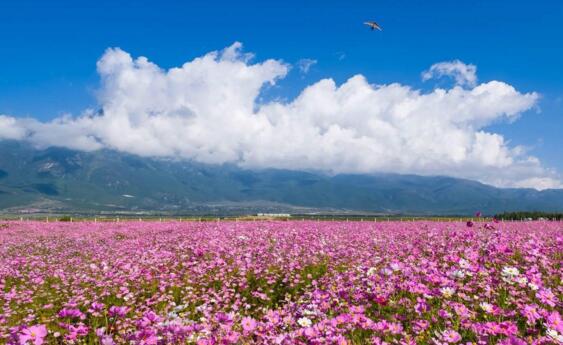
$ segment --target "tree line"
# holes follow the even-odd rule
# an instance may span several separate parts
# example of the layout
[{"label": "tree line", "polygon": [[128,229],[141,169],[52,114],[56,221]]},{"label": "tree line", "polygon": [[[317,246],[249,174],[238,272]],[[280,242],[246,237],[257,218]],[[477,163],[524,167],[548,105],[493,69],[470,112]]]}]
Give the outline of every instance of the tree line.
[{"label": "tree line", "polygon": [[540,219],[553,220],[563,220],[563,213],[544,212],[536,211],[518,211],[516,212],[506,212],[499,214],[495,215],[495,218],[501,220],[525,220],[529,219],[536,220]]}]

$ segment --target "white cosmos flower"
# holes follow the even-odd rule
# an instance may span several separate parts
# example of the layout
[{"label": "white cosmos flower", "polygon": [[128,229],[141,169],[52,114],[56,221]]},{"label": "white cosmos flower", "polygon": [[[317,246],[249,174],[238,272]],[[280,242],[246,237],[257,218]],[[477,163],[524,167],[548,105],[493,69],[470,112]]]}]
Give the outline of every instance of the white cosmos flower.
[{"label": "white cosmos flower", "polygon": [[367,271],[367,275],[370,276],[375,275],[377,273],[377,269],[373,267],[372,267]]},{"label": "white cosmos flower", "polygon": [[485,302],[481,302],[480,305],[481,309],[487,313],[491,313],[493,310],[493,305],[489,303]]},{"label": "white cosmos flower", "polygon": [[456,270],[452,272],[452,276],[455,278],[459,279],[463,279],[465,276],[466,275],[464,271],[462,270]]},{"label": "white cosmos flower", "polygon": [[450,287],[443,287],[440,291],[441,293],[444,297],[449,298],[454,295],[455,291],[456,290]]},{"label": "white cosmos flower", "polygon": [[303,327],[310,327],[312,325],[312,321],[308,318],[307,317],[303,317],[297,320],[298,324]]},{"label": "white cosmos flower", "polygon": [[464,269],[465,269],[469,268],[470,264],[468,261],[462,258],[462,259],[459,260],[459,266]]},{"label": "white cosmos flower", "polygon": [[539,288],[539,286],[531,282],[529,283],[528,284],[529,288],[534,291],[537,291]]},{"label": "white cosmos flower", "polygon": [[518,269],[514,267],[505,266],[507,267],[504,267],[501,274],[506,277],[515,277],[519,275],[520,273]]},{"label": "white cosmos flower", "polygon": [[546,335],[559,343],[563,343],[563,335],[558,333],[556,330],[547,328]]}]

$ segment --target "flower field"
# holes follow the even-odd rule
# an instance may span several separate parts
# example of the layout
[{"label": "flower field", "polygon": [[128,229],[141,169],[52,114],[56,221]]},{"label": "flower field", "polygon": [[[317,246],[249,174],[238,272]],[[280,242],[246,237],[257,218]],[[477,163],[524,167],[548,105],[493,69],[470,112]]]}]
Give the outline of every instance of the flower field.
[{"label": "flower field", "polygon": [[330,222],[305,221],[183,222],[164,222],[74,223],[0,222],[0,343],[13,344],[448,344],[557,344],[563,340],[562,301],[563,222],[554,222],[476,223],[471,226],[461,222]]}]

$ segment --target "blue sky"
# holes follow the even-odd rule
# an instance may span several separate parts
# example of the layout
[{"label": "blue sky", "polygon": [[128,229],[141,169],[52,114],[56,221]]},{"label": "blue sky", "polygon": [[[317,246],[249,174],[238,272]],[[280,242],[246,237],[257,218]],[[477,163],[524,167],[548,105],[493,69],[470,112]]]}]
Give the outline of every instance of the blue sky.
[{"label": "blue sky", "polygon": [[[254,52],[257,61],[272,58],[294,64],[305,57],[318,61],[306,75],[290,72],[267,96],[293,99],[305,86],[331,76],[338,84],[361,72],[371,83],[382,84],[397,82],[425,90],[433,88],[437,81],[421,82],[420,74],[434,63],[457,59],[477,66],[478,81],[500,80],[513,86],[521,93],[538,92],[541,96],[537,109],[525,112],[517,121],[501,121],[490,126],[488,130],[501,134],[513,145],[525,145],[547,167],[563,171],[563,159],[559,149],[563,144],[563,46],[563,2],[559,1],[360,1],[283,1],[275,2],[253,1],[94,1],[7,1],[0,2],[0,113],[18,117],[30,116],[45,122],[67,112],[78,114],[86,107],[96,107],[96,95],[100,82],[95,63],[108,47],[119,47],[133,56],[145,56],[163,68],[173,67],[214,50],[221,49],[237,41],[243,42],[246,51]],[[376,20],[384,27],[384,32],[372,32],[361,24],[366,20]]]}]

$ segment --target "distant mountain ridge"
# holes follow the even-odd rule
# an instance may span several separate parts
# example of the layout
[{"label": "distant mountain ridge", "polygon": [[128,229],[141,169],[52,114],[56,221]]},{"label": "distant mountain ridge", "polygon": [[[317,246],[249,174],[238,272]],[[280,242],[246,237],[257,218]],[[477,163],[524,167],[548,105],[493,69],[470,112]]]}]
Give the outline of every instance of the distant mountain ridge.
[{"label": "distant mountain ridge", "polygon": [[501,189],[473,181],[442,176],[430,177],[411,175],[386,174],[329,176],[317,173],[274,169],[248,170],[232,165],[209,165],[191,162],[146,158],[109,150],[82,152],[59,148],[36,149],[24,143],[12,141],[0,141],[0,212],[5,213],[38,212],[99,212],[103,211],[138,212],[144,211],[194,214],[232,212],[237,213],[276,212],[365,212],[387,214],[455,215],[471,214],[477,209],[489,214],[506,211],[525,210],[563,211],[563,190]]}]

